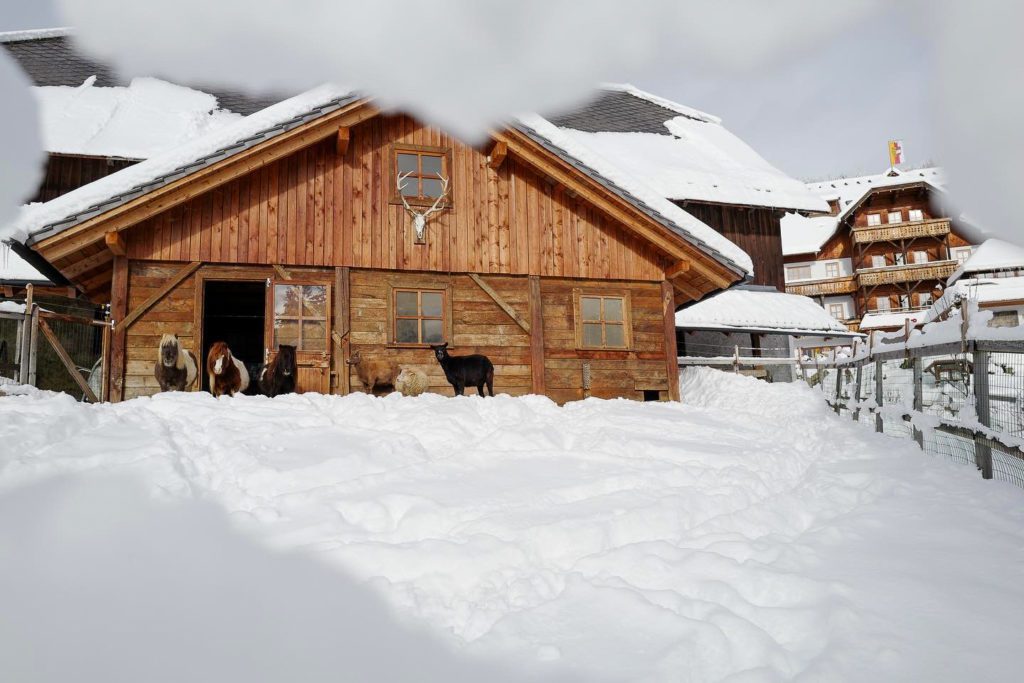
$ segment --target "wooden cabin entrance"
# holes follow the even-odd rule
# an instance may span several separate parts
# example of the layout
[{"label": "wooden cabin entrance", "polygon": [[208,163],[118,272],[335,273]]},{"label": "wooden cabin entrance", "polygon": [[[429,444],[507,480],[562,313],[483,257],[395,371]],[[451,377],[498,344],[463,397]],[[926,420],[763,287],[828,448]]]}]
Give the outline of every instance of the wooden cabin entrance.
[{"label": "wooden cabin entrance", "polygon": [[236,358],[244,363],[250,372],[264,362],[265,350],[266,285],[265,280],[250,281],[240,280],[208,280],[203,283],[202,356],[199,360],[201,367],[201,388],[209,391],[209,379],[205,369],[205,360],[211,346],[218,341],[225,341]]}]

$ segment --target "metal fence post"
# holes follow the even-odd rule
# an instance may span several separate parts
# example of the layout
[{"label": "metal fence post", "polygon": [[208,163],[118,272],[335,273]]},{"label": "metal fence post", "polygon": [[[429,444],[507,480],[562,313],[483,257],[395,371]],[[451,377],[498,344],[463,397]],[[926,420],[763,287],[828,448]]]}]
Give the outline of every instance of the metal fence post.
[{"label": "metal fence post", "polygon": [[884,430],[883,419],[881,411],[883,404],[884,397],[883,372],[884,361],[880,360],[876,360],[875,377],[875,398],[877,406],[876,419],[876,432],[882,433]]},{"label": "metal fence post", "polygon": [[[856,368],[855,385],[855,392],[854,394],[857,404],[859,404],[861,400],[861,392],[863,369],[863,361],[859,361]],[[860,411],[859,405],[857,405],[852,412],[852,419],[855,421],[859,421]]]},{"label": "metal fence post", "polygon": [[[991,427],[991,416],[989,386],[989,352],[976,350],[973,355],[974,371],[974,392],[977,416],[980,423],[986,427]],[[993,475],[991,446],[981,442],[976,435],[974,440],[975,448],[975,458],[977,466],[981,471],[984,479],[991,479]]]},{"label": "metal fence post", "polygon": [[841,414],[841,407],[840,409],[842,382],[843,370],[836,363],[835,367],[836,371],[835,406],[835,411],[837,415]]},{"label": "metal fence post", "polygon": [[[922,360],[920,356],[912,358],[913,380],[913,410],[918,413],[923,412],[923,381]],[[924,449],[924,435],[922,430],[915,424],[913,427],[913,437],[918,444],[920,448]]]}]

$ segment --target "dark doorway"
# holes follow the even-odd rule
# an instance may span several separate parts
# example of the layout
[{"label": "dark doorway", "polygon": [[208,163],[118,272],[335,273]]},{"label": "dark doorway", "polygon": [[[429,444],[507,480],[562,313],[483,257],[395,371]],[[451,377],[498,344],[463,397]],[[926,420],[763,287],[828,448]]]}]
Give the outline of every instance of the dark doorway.
[{"label": "dark doorway", "polygon": [[648,390],[644,389],[643,392],[643,401],[648,402],[661,401],[661,390]]},{"label": "dark doorway", "polygon": [[205,367],[205,360],[211,346],[218,341],[226,342],[234,356],[252,370],[263,362],[264,356],[265,307],[266,303],[266,282],[261,281],[207,281],[204,286],[203,319],[203,355],[200,362],[203,367],[202,388],[209,391],[209,382]]}]

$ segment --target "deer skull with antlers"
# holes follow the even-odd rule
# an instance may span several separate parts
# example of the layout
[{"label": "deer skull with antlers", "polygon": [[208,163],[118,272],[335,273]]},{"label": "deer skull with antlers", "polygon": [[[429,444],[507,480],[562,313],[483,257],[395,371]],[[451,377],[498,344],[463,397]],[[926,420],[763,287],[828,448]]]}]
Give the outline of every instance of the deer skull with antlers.
[{"label": "deer skull with antlers", "polygon": [[442,184],[442,191],[431,206],[427,209],[418,211],[413,209],[408,202],[403,191],[405,187],[405,182],[412,172],[399,173],[397,177],[397,184],[398,194],[405,208],[412,217],[417,242],[423,243],[426,221],[429,216],[442,209],[442,205],[448,194],[449,188],[449,179],[444,177],[440,173],[436,174]]}]

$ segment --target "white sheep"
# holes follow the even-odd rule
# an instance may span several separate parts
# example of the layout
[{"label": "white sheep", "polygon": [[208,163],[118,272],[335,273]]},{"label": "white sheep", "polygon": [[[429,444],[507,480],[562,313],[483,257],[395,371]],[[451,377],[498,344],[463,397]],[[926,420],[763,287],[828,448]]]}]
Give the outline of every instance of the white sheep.
[{"label": "white sheep", "polygon": [[394,386],[395,390],[407,396],[417,396],[425,392],[429,387],[429,381],[427,375],[422,370],[415,368],[408,367],[402,368],[395,381]]}]

